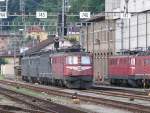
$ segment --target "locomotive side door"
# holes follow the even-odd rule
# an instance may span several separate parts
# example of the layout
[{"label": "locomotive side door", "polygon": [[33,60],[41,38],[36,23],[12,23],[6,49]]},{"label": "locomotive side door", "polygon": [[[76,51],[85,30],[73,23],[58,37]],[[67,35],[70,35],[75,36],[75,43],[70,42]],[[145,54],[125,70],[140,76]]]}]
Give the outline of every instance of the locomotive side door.
[{"label": "locomotive side door", "polygon": [[49,71],[51,78],[52,76],[52,59],[49,55]]},{"label": "locomotive side door", "polygon": [[143,58],[140,56],[136,56],[136,71],[135,72],[136,76],[140,76],[144,74],[144,65]]},{"label": "locomotive side door", "polygon": [[144,61],[144,74],[143,75],[145,79],[147,77],[150,78],[150,57],[146,56],[145,55],[143,59]]}]

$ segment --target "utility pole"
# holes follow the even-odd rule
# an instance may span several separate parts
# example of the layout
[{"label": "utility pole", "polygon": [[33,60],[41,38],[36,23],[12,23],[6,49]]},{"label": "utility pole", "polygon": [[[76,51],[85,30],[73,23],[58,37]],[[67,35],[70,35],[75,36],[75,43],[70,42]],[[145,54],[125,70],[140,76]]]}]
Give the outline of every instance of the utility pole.
[{"label": "utility pole", "polygon": [[122,18],[121,21],[121,50],[123,51],[121,51],[123,55],[124,42],[123,38],[124,38],[123,34],[124,22]]},{"label": "utility pole", "polygon": [[129,0],[125,0],[126,6],[126,13],[128,13],[128,4]]},{"label": "utility pole", "polygon": [[6,0],[6,13],[8,13],[8,0]]},{"label": "utility pole", "polygon": [[17,35],[15,33],[11,33],[11,45],[10,49],[13,50],[13,56],[14,64],[13,64],[15,68],[16,64],[16,52],[17,46],[16,48],[17,44],[17,40],[15,35]]},{"label": "utility pole", "polygon": [[24,17],[25,13],[25,4],[24,0],[20,0],[20,11],[22,19],[22,22],[26,21],[25,20],[25,15]]},{"label": "utility pole", "polygon": [[[5,12],[5,13],[7,17],[8,11],[8,0],[3,0],[5,1],[0,1],[0,3],[3,3],[3,5],[0,5],[0,10],[1,12]],[[3,22],[1,17],[0,19],[0,23],[2,23]],[[2,30],[3,30],[1,25],[0,28],[2,34]]]},{"label": "utility pole", "polygon": [[65,28],[64,24],[64,20],[65,8],[65,0],[62,0],[62,37],[61,37],[63,41],[64,37],[64,26]]},{"label": "utility pole", "polygon": [[19,39],[20,39],[19,41],[20,43],[19,42],[21,49],[24,45],[24,38],[23,40],[24,36],[24,32],[26,31],[25,18],[25,14],[26,16],[25,11],[25,0],[20,0],[20,10],[22,23],[23,25],[21,29],[19,29],[19,33],[20,35]]},{"label": "utility pole", "polygon": [[[123,54],[124,44],[124,40],[123,39],[124,37],[123,33],[124,35],[124,30],[123,32],[124,26],[124,21],[125,20],[121,19],[121,46],[122,52]],[[124,13],[127,14],[128,14],[128,4],[129,0],[125,0]]]}]

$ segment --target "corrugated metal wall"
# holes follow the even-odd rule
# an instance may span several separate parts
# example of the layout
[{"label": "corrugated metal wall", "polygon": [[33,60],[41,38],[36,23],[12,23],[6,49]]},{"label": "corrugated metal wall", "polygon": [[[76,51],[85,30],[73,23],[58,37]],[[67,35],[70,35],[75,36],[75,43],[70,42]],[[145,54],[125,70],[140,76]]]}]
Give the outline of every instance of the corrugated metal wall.
[{"label": "corrugated metal wall", "polygon": [[[140,12],[145,11],[150,9],[150,0],[130,0],[128,1],[128,5],[127,8],[128,6],[128,11],[131,12]],[[125,0],[105,0],[105,12],[109,12],[120,11],[118,12],[123,11],[124,11],[124,7],[127,6],[125,4]]]},{"label": "corrugated metal wall", "polygon": [[138,47],[142,47],[145,50],[149,45],[150,47],[150,13],[148,12],[144,12],[146,13],[141,13],[135,14],[129,19],[122,19],[122,20],[120,19],[116,20],[116,46],[115,48],[116,52],[120,51],[120,49],[127,49],[132,50]]}]

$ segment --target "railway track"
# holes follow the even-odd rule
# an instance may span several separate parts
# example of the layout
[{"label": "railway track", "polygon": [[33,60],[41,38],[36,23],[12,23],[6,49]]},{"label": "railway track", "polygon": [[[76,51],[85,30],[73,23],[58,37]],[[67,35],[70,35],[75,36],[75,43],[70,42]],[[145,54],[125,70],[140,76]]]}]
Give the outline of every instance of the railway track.
[{"label": "railway track", "polygon": [[83,92],[98,94],[101,95],[114,96],[126,98],[132,99],[130,98],[135,99],[150,101],[150,96],[141,94],[136,94],[124,92],[116,91],[111,91],[101,90],[89,89],[91,90],[87,90]]},{"label": "railway track", "polygon": [[110,86],[101,85],[97,86],[93,86],[92,89],[96,90],[105,91],[111,91],[120,92],[133,94],[142,95],[148,95],[149,92],[150,94],[150,90],[148,89],[136,89],[135,91],[135,88],[128,88],[120,87]]},{"label": "railway track", "polygon": [[[103,92],[103,94],[98,94],[98,92],[97,91],[93,92],[94,91],[89,92],[88,90],[82,91],[76,91],[72,90],[69,92],[64,91],[62,88],[55,88],[57,89],[53,88],[52,89],[50,88],[46,88],[33,85],[26,84],[22,83],[8,82],[7,83],[7,84],[16,86],[17,85],[39,92],[44,92],[51,95],[53,94],[54,95],[69,97],[71,97],[72,96],[74,92],[78,92],[78,97],[79,99],[87,102],[91,102],[99,104],[103,104],[103,105],[115,107],[128,110],[131,111],[139,113],[139,112],[142,113],[150,113],[150,106],[147,106],[134,103],[126,102],[118,100],[114,100],[101,97],[98,95],[113,96],[117,96],[125,98],[129,98],[130,96],[134,97],[135,96],[135,98],[141,99],[143,100],[148,99],[148,97],[140,95],[136,96],[134,95],[128,94],[124,94],[123,96],[120,92],[120,94],[114,93]],[[6,82],[4,81],[0,81],[0,83],[5,83],[6,85]],[[87,94],[87,92],[89,93],[91,94]]]},{"label": "railway track", "polygon": [[20,102],[29,106],[33,109],[30,110],[24,109],[21,110],[29,113],[85,113],[82,111],[76,110],[65,106],[56,104],[57,103],[50,102],[50,101],[35,97],[25,94],[14,91],[6,87],[8,86],[5,85],[0,85],[0,94],[12,99],[13,100]]},{"label": "railway track", "polygon": [[[38,110],[35,110],[27,108],[23,108],[14,106],[6,105],[0,105],[0,113],[21,113],[19,112],[24,113],[46,113]],[[31,107],[30,106],[30,108],[31,108]]]}]

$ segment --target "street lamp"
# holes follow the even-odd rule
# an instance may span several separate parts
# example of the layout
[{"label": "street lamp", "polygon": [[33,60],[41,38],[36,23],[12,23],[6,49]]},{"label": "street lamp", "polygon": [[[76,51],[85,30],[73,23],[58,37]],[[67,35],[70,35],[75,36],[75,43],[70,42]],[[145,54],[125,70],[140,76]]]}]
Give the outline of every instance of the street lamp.
[{"label": "street lamp", "polygon": [[128,13],[128,4],[129,0],[125,0],[126,6],[126,13]]},{"label": "street lamp", "polygon": [[23,31],[25,29],[19,29],[19,31]]},{"label": "street lamp", "polygon": [[19,41],[19,45],[20,53],[23,46],[24,47],[23,43],[24,44],[23,42],[24,40],[23,41],[24,36],[23,38],[24,34],[23,31],[25,30],[23,29],[19,29],[19,36],[20,34]]},{"label": "street lamp", "polygon": [[13,42],[12,40],[13,51],[13,55],[14,59],[13,57],[14,63],[14,68],[16,64],[16,49],[15,45],[16,47],[15,43],[16,39],[15,41],[15,33],[10,33],[10,34],[13,39],[12,38]]}]

